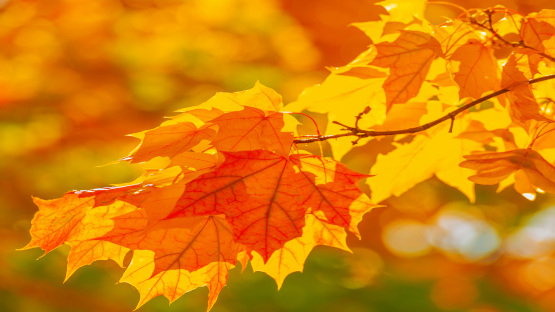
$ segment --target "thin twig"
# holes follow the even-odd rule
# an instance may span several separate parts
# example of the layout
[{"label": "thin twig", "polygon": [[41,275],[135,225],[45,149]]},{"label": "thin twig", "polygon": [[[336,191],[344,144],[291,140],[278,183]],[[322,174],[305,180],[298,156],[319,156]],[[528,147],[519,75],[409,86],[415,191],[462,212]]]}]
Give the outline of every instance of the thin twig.
[{"label": "thin twig", "polygon": [[359,125],[358,127],[359,122],[365,114],[368,114],[371,110],[372,109],[368,106],[366,106],[366,108],[355,117],[355,129],[359,129]]},{"label": "thin twig", "polygon": [[488,11],[483,12],[488,15],[488,20],[487,22],[489,26],[487,26],[473,19],[470,20],[470,23],[490,32],[493,36],[506,45],[512,46],[514,48],[518,48],[518,47],[535,51],[539,55],[555,63],[555,57],[549,55],[543,52],[541,52],[534,48],[525,44],[523,40],[521,40],[518,42],[511,42],[507,40],[498,34],[493,27],[492,15],[495,11]]},{"label": "thin twig", "polygon": [[[383,131],[364,130],[356,127],[351,127],[336,121],[332,122],[343,127],[341,130],[349,131],[341,134],[318,136],[320,135],[307,136],[303,136],[294,140],[294,143],[309,143],[350,136],[357,136],[357,141],[362,138],[370,137],[385,136],[401,134],[412,134],[426,130],[447,120],[452,120],[452,123],[457,115],[469,109],[474,106],[492,98],[509,92],[511,89],[506,88],[502,89],[466,104],[453,111],[448,113],[442,117],[427,123],[420,126],[397,130]],[[555,74],[529,80],[528,84],[533,84],[544,81],[555,79]]]}]

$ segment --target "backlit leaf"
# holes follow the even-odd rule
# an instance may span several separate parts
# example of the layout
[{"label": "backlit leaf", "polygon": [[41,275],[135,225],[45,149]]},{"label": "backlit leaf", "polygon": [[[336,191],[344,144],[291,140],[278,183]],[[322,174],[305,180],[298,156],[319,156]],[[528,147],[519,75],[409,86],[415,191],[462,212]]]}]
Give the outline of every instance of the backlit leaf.
[{"label": "backlit leaf", "polygon": [[461,99],[467,97],[480,98],[483,93],[490,92],[499,88],[498,67],[491,50],[487,47],[476,42],[470,42],[456,49],[450,60],[458,62],[454,74],[454,79],[460,87],[459,95]]},{"label": "backlit leaf", "polygon": [[262,110],[248,106],[239,112],[233,112],[224,114],[210,121],[217,125],[219,130],[212,143],[215,148],[221,151],[243,151],[263,149],[274,151],[282,155],[288,155],[293,141],[293,135],[290,133],[285,133],[281,131],[284,125],[283,117],[281,113],[271,113],[267,115]]},{"label": "backlit leaf", "polygon": [[436,39],[425,33],[414,31],[403,31],[399,37],[392,44],[387,42],[376,44],[378,52],[376,56],[370,64],[381,67],[390,68],[390,74],[383,86],[386,93],[386,103],[389,110],[393,104],[406,102],[417,95],[430,67],[433,60],[442,54]]},{"label": "backlit leaf", "polygon": [[459,165],[463,167],[477,170],[476,175],[470,177],[471,180],[480,184],[497,184],[506,178],[511,174],[521,170],[533,185],[547,192],[555,193],[555,167],[545,160],[538,152],[527,149],[518,149],[510,151],[498,153],[485,153],[465,156],[466,160]]}]

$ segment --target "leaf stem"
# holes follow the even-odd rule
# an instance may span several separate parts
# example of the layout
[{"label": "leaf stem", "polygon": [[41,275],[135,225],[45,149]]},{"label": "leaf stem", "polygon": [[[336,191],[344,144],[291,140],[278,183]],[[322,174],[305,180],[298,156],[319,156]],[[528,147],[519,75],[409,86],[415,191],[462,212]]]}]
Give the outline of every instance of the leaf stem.
[{"label": "leaf stem", "polygon": [[[494,97],[504,94],[512,90],[508,88],[504,88],[466,104],[447,114],[440,118],[419,126],[404,129],[384,131],[365,130],[361,129],[356,126],[352,127],[333,120],[333,123],[342,126],[344,130],[349,131],[344,133],[332,135],[321,135],[303,136],[294,140],[294,143],[299,144],[309,143],[350,136],[354,136],[358,137],[355,142],[362,138],[370,137],[385,136],[401,134],[410,134],[423,131],[435,126],[447,120],[451,120],[454,121],[454,117],[474,106]],[[555,79],[555,74],[528,80],[529,85],[548,80]]]}]

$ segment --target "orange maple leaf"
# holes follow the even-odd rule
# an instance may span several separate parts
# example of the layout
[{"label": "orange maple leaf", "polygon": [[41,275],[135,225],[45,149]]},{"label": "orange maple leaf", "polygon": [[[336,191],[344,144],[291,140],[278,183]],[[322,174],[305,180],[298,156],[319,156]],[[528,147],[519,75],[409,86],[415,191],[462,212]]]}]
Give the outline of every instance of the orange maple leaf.
[{"label": "orange maple leaf", "polygon": [[555,34],[555,28],[554,24],[555,18],[555,10],[542,10],[541,12],[530,14],[523,23],[520,32],[521,37],[524,44],[534,50],[535,53],[544,53],[548,56],[553,57],[555,56],[555,49],[553,37]]},{"label": "orange maple leaf", "polygon": [[263,149],[276,152],[285,156],[289,154],[293,140],[293,133],[280,132],[284,125],[283,117],[281,113],[275,112],[267,114],[262,110],[255,108],[246,106],[242,111],[226,113],[210,121],[218,126],[218,132],[211,144],[218,150],[223,151],[239,151]]},{"label": "orange maple leaf", "polygon": [[249,252],[255,250],[267,260],[274,251],[282,247],[285,242],[302,235],[301,229],[304,225],[304,216],[308,208],[303,202],[304,198],[302,188],[306,181],[295,170],[294,165],[288,158],[269,152],[260,150],[257,151],[225,153],[225,161],[215,170],[198,178],[190,183],[174,209],[167,218],[188,217],[199,215],[224,214],[228,219],[237,242],[244,244]]},{"label": "orange maple leaf", "polygon": [[319,211],[323,212],[328,223],[342,227],[359,236],[357,225],[361,221],[364,214],[376,206],[370,203],[369,198],[361,192],[358,186],[358,181],[371,176],[358,173],[348,169],[343,165],[332,160],[327,159],[312,155],[292,155],[291,160],[301,169],[300,173],[306,178],[307,186],[302,190],[309,197],[303,202],[314,211]]},{"label": "orange maple leaf", "polygon": [[529,149],[517,149],[512,151],[493,153],[484,153],[464,156],[467,160],[463,161],[459,166],[472,169],[477,170],[477,174],[468,178],[475,183],[490,185],[499,183],[513,173],[518,173],[518,171],[522,171],[533,185],[547,192],[555,193],[555,167],[547,161],[536,151]]},{"label": "orange maple leaf", "polygon": [[180,123],[163,126],[145,132],[143,141],[139,147],[129,156],[130,161],[135,163],[147,161],[157,156],[164,156],[173,157],[181,153],[188,151],[203,140],[211,140],[217,132],[213,128],[207,127],[197,128],[194,123],[186,122],[180,122]]},{"label": "orange maple leaf", "polygon": [[110,242],[135,250],[150,250],[155,252],[153,260],[155,264],[152,276],[164,271],[180,269],[193,272],[213,262],[228,262],[235,265],[240,245],[234,241],[231,231],[224,216],[217,215],[161,220],[149,226],[149,216],[143,209],[113,218],[115,223],[113,229],[98,239]]},{"label": "orange maple leaf", "polygon": [[22,249],[27,249],[35,247],[40,247],[47,253],[65,243],[79,242],[96,238],[101,236],[111,229],[111,223],[110,218],[126,213],[135,208],[128,204],[122,203],[116,203],[111,205],[94,208],[94,198],[81,198],[76,194],[71,192],[58,199],[50,200],[44,200],[37,198],[32,198],[39,208],[32,222],[31,235],[31,241]]},{"label": "orange maple leaf", "polygon": [[528,56],[520,53],[514,53],[509,58],[507,62],[503,67],[501,86],[512,91],[507,94],[509,102],[508,110],[514,122],[523,126],[531,120],[548,121],[552,121],[540,114],[540,108],[528,82],[532,75],[529,67]]},{"label": "orange maple leaf", "polygon": [[383,87],[386,93],[386,104],[389,110],[393,104],[404,103],[417,95],[434,59],[443,54],[441,50],[439,42],[429,34],[417,31],[402,31],[400,36],[393,42],[384,42],[375,45],[379,52],[370,64],[380,67],[390,68],[390,74],[384,83]]},{"label": "orange maple leaf", "polygon": [[460,62],[457,69],[454,73],[454,79],[460,87],[459,95],[461,99],[467,97],[471,97],[476,99],[481,97],[483,93],[498,89],[499,85],[498,70],[498,66],[491,49],[486,46],[474,41],[472,41],[457,48],[449,60]]}]

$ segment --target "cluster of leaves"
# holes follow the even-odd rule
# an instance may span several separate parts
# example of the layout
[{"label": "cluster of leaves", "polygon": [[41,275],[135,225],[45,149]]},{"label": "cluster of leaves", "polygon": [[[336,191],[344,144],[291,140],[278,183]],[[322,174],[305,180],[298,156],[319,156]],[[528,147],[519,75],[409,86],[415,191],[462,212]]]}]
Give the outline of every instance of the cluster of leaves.
[{"label": "cluster of leaves", "polygon": [[[173,301],[186,292],[207,284],[210,290],[209,307],[213,305],[220,291],[226,284],[228,270],[239,261],[245,266],[249,258],[254,269],[266,272],[280,285],[289,273],[302,270],[305,259],[316,245],[328,245],[348,250],[345,240],[347,231],[357,234],[357,226],[364,214],[374,207],[358,187],[358,181],[368,175],[355,173],[335,161],[306,153],[292,152],[293,133],[283,130],[297,125],[296,119],[279,112],[282,105],[281,96],[258,83],[252,90],[230,94],[220,93],[199,107],[184,111],[159,127],[134,135],[142,139],[142,144],[126,159],[133,163],[142,163],[146,173],[131,184],[94,190],[69,192],[59,199],[51,200],[34,199],[40,210],[33,221],[32,240],[26,248],[37,247],[49,251],[66,242],[72,247],[69,257],[67,278],[78,268],[99,259],[115,259],[120,265],[129,249],[135,250],[130,264],[121,280],[135,286],[141,294],[141,304],[158,295],[164,295]],[[283,119],[289,117],[288,127]]]},{"label": "cluster of leaves", "polygon": [[[475,198],[473,182],[484,184],[500,184],[500,190],[514,183],[517,191],[532,198],[538,189],[552,192],[555,185],[555,176],[549,174],[555,157],[555,133],[553,91],[554,55],[555,11],[547,10],[525,16],[500,6],[484,10],[464,11],[458,19],[449,20],[440,25],[431,25],[423,20],[425,2],[414,2],[397,5],[398,1],[381,2],[391,15],[383,17],[381,21],[354,24],[369,36],[374,43],[347,66],[331,69],[331,73],[323,84],[306,90],[288,109],[326,114],[328,118],[325,135],[308,138],[299,142],[328,141],[337,160],[354,150],[349,140],[329,140],[350,136],[357,138],[355,143],[366,143],[370,137],[375,141],[383,136],[395,136],[385,152],[366,152],[378,158],[369,172],[376,176],[367,180],[374,201],[379,202],[393,195],[398,196],[418,183],[435,175],[444,182],[460,190],[473,202]],[[354,118],[356,122],[352,127],[343,123]],[[466,156],[481,152],[480,156]],[[479,170],[475,177],[472,170]],[[466,157],[470,158],[459,166]]]},{"label": "cluster of leaves", "polygon": [[[390,1],[380,3],[390,12],[379,21],[357,24],[375,43],[348,65],[334,69],[323,84],[307,89],[288,109],[308,114],[321,112],[317,134],[299,135],[298,125],[291,112],[283,112],[281,96],[260,84],[247,91],[218,94],[198,107],[184,110],[159,127],[134,135],[142,142],[125,160],[143,166],[145,173],[130,184],[85,191],[72,191],[55,200],[34,199],[40,210],[33,220],[31,241],[25,248],[39,247],[48,252],[63,244],[71,245],[66,279],[79,267],[101,259],[112,259],[123,266],[125,255],[133,249],[132,259],[121,280],[136,286],[141,296],[139,306],[159,294],[173,301],[187,291],[206,285],[210,290],[208,308],[212,307],[227,279],[228,270],[239,261],[244,268],[249,260],[254,269],[271,275],[280,287],[288,273],[301,270],[308,254],[316,245],[326,245],[348,250],[345,240],[347,232],[358,234],[357,226],[365,213],[376,207],[358,187],[358,182],[374,174],[367,181],[373,202],[377,203],[393,195],[398,195],[434,175],[458,189],[474,202],[474,184],[500,184],[500,189],[514,183],[517,191],[532,197],[537,192],[555,192],[555,134],[553,90],[555,43],[555,12],[546,10],[525,17],[502,7],[464,12],[460,18],[435,26],[424,21],[424,1]],[[334,159],[340,159],[354,151],[351,137],[367,146],[384,141],[383,136],[390,136],[386,152],[371,152],[376,160],[368,174],[356,173],[335,160],[317,155],[331,150]],[[353,127],[342,123],[355,118]]]}]

